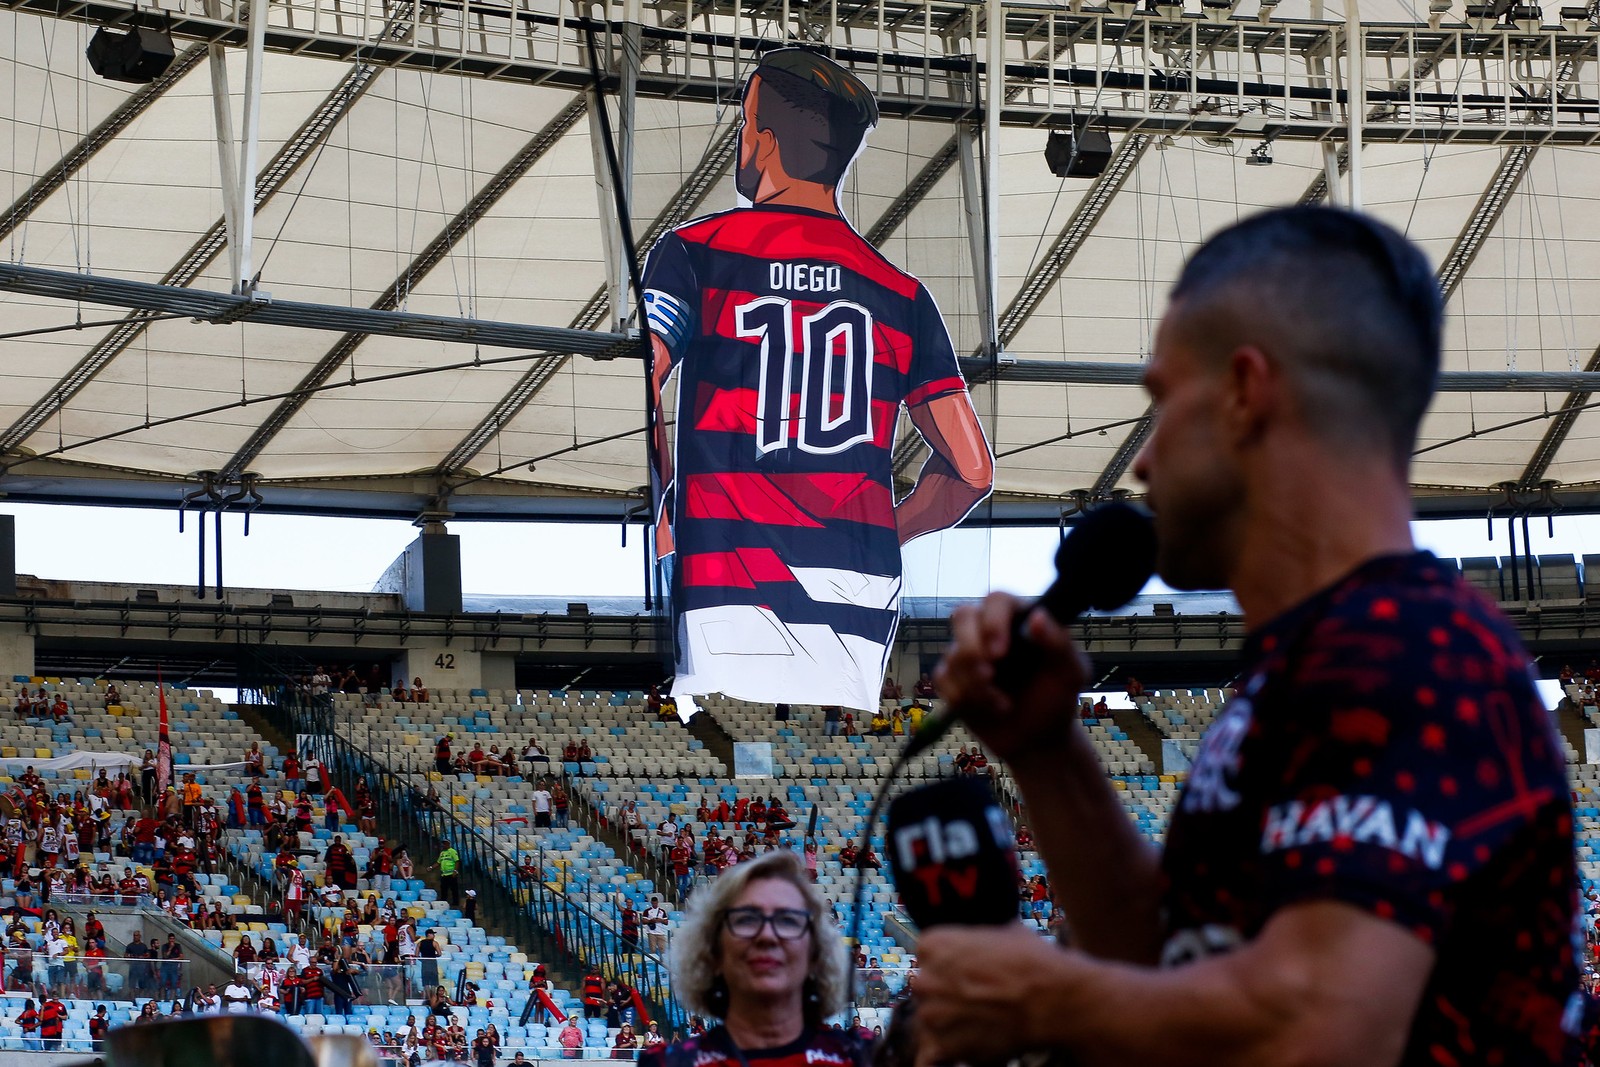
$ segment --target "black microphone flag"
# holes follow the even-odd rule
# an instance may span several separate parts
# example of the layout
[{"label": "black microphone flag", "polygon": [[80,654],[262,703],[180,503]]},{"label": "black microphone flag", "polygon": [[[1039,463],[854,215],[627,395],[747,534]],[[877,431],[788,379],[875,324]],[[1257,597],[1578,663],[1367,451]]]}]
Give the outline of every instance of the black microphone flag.
[{"label": "black microphone flag", "polygon": [[894,880],[902,905],[920,929],[946,924],[1000,925],[1018,916],[1020,875],[1010,821],[984,780],[960,776],[928,785],[898,796],[891,804],[887,826],[886,845]]}]

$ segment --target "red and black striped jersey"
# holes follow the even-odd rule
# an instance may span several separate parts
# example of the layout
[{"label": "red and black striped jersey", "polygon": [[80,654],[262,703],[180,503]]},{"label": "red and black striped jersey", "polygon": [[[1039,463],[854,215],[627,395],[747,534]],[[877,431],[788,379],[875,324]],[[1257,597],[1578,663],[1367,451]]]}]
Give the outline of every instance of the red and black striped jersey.
[{"label": "red and black striped jersey", "polygon": [[678,610],[741,604],[762,605],[786,623],[819,623],[878,642],[893,634],[893,611],[850,604],[847,596],[818,600],[807,596],[792,571],[810,567],[897,579],[902,568],[890,463],[900,410],[966,389],[949,337],[932,297],[918,280],[892,265],[840,216],[795,208],[758,206],[707,216],[664,235],[651,252],[644,276],[650,329],[667,344],[679,378],[671,523],[678,557]]}]

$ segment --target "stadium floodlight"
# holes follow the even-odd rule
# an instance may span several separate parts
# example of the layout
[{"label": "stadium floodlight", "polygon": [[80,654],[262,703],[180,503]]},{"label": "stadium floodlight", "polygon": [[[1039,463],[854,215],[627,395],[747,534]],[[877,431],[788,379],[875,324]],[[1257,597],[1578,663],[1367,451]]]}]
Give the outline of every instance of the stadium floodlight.
[{"label": "stadium floodlight", "polygon": [[1279,0],[1261,0],[1258,15],[1258,21],[1265,23],[1270,22],[1277,7]]},{"label": "stadium floodlight", "polygon": [[1560,20],[1566,30],[1571,33],[1577,34],[1595,29],[1594,20],[1589,7],[1563,6],[1560,10]]},{"label": "stadium floodlight", "polygon": [[1202,0],[1202,14],[1209,21],[1220,23],[1227,22],[1234,12],[1236,5],[1236,0]]},{"label": "stadium floodlight", "polygon": [[1441,26],[1444,16],[1449,13],[1452,5],[1452,0],[1429,0],[1429,21],[1430,27],[1437,29]]},{"label": "stadium floodlight", "polygon": [[1271,166],[1274,161],[1269,142],[1264,141],[1250,151],[1245,161],[1247,166]]},{"label": "stadium floodlight", "polygon": [[1132,19],[1138,8],[1136,0],[1108,0],[1107,7],[1113,17],[1120,20]]},{"label": "stadium floodlight", "polygon": [[1184,14],[1184,8],[1181,0],[1147,0],[1146,8],[1148,13],[1165,20],[1177,20],[1182,18]]},{"label": "stadium floodlight", "polygon": [[1543,24],[1543,12],[1538,6],[1529,4],[1518,4],[1510,9],[1506,15],[1507,22],[1519,31],[1526,34],[1536,34],[1541,31]]},{"label": "stadium floodlight", "polygon": [[1493,0],[1489,3],[1468,4],[1465,9],[1466,18],[1474,31],[1483,32],[1496,27],[1501,17],[1509,12],[1515,4],[1515,0]]}]

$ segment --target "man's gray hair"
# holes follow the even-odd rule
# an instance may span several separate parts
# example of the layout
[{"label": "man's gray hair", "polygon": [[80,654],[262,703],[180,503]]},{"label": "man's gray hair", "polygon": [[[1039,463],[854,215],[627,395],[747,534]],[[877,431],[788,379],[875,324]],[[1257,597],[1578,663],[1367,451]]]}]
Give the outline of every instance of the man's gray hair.
[{"label": "man's gray hair", "polygon": [[728,868],[709,885],[695,892],[672,945],[670,965],[677,997],[693,1013],[717,1016],[708,998],[719,972],[720,936],[725,913],[751,882],[768,879],[788,882],[800,892],[812,921],[812,954],[808,977],[815,982],[820,1004],[814,1009],[806,1004],[807,1023],[815,1025],[845,1009],[850,963],[846,947],[820,894],[798,856],[785,848]]}]

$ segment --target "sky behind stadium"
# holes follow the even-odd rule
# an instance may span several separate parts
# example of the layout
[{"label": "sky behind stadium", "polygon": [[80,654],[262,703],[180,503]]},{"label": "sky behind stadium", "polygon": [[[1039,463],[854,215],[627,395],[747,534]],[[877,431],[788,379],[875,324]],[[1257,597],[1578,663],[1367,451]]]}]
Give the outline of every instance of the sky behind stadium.
[{"label": "sky behind stadium", "polygon": [[[196,525],[192,514],[185,533],[179,534],[175,510],[77,507],[2,503],[0,512],[17,516],[17,571],[47,579],[186,585],[196,580]],[[449,529],[462,537],[464,590],[467,594],[581,597],[642,595],[641,537],[634,527],[624,548],[620,524],[493,523],[457,522]],[[224,517],[225,582],[227,586],[367,592],[418,531],[410,523],[394,520],[346,519],[258,514],[251,519],[251,536],[244,538],[242,516]],[[951,531],[913,541],[905,557],[908,596],[973,596],[992,588],[1034,595],[1049,583],[1057,537],[1054,528]],[[1489,543],[1483,519],[1414,523],[1418,543],[1448,557],[1503,554],[1508,550],[1504,522],[1496,522],[1495,542]],[[1552,540],[1542,518],[1531,523],[1536,553],[1600,553],[1600,516],[1559,517]]]}]

